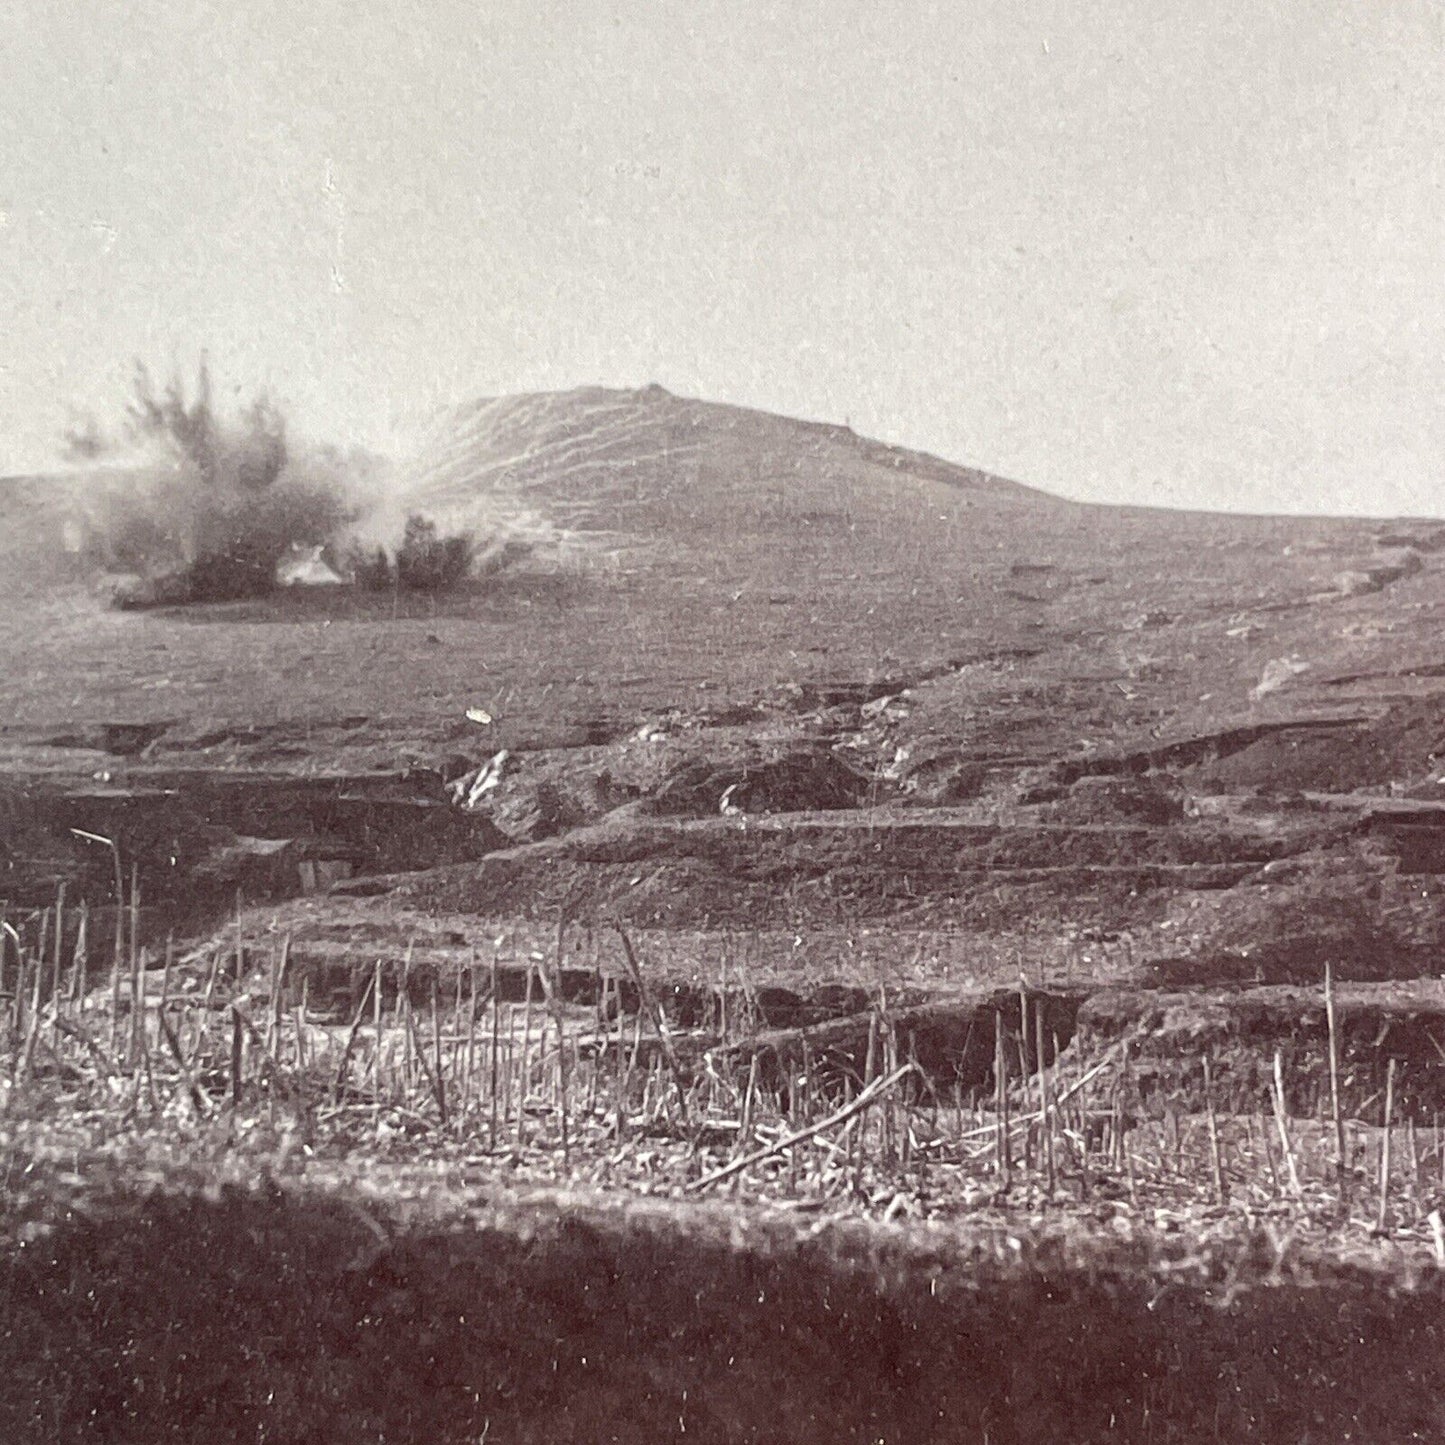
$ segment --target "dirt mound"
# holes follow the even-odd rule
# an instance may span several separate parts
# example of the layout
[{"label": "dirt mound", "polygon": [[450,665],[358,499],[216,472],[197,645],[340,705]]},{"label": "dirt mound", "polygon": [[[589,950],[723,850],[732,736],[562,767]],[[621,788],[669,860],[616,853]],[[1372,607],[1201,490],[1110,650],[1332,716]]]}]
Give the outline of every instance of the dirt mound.
[{"label": "dirt mound", "polygon": [[[901,916],[924,909],[953,919],[1034,918],[1041,908],[1075,915],[1161,890],[1229,887],[1290,846],[1260,834],[1238,835],[1204,826],[1181,828],[1040,826],[1009,828],[920,811],[709,819],[685,822],[620,819],[546,843],[494,853],[475,866],[443,869],[398,882],[398,899],[432,908],[499,918],[553,916],[566,899],[586,914],[617,914],[640,925],[697,926],[729,921],[741,925],[797,927]],[[1004,896],[1009,889],[1027,891],[1027,897]]]},{"label": "dirt mound", "polygon": [[[722,728],[677,717],[645,724],[621,739],[606,744],[502,754],[492,762],[495,775],[467,806],[492,818],[503,832],[517,841],[540,841],[597,822],[617,808],[636,803],[637,811],[657,816],[684,817],[845,810],[867,805],[878,791],[874,782],[837,755],[826,741],[798,741],[794,735],[750,737],[739,727]],[[481,775],[474,762],[459,755],[443,764],[443,772],[463,790]]]},{"label": "dirt mound", "polygon": [[1340,793],[1397,783],[1407,785],[1439,773],[1438,761],[1445,758],[1445,705],[1437,698],[1395,706],[1378,719],[1343,728],[1283,729],[1269,733],[1247,746],[1190,771],[1191,785],[1207,792],[1257,791],[1280,794],[1295,792]]},{"label": "dirt mound", "polygon": [[1076,781],[1063,796],[1040,807],[1041,815],[1051,821],[1076,824],[1131,823],[1165,827],[1184,822],[1184,792],[1172,778],[1157,776],[1129,777],[1088,776]]},{"label": "dirt mound", "polygon": [[746,813],[775,813],[842,810],[865,806],[876,792],[876,786],[826,747],[793,750],[782,755],[733,766],[719,766],[708,760],[693,761],[674,771],[648,801],[648,810],[662,816],[709,816],[723,812]]},{"label": "dirt mound", "polygon": [[881,1066],[888,1046],[898,1059],[914,1063],[913,1093],[946,1100],[979,1096],[995,1088],[997,1030],[1002,1029],[1007,1073],[1031,1072],[1038,1067],[1040,1037],[1044,1064],[1049,1064],[1073,1036],[1080,997],[1035,991],[999,990],[984,996],[974,995],[897,1010],[885,1018],[872,1014],[859,1014],[807,1028],[764,1032],[742,1043],[712,1053],[713,1062],[746,1080],[754,1069],[762,1086],[781,1092],[802,1085],[836,1093],[848,1086],[859,1090]]},{"label": "dirt mound", "polygon": [[960,749],[944,748],[910,760],[904,780],[909,801],[921,807],[950,806],[972,802],[986,796],[994,789],[1007,789],[1015,780],[1017,767],[979,759]]},{"label": "dirt mound", "polygon": [[0,1269],[8,1321],[0,1341],[0,1433],[15,1445],[93,1442],[427,1442],[431,1445],[692,1438],[708,1445],[962,1440],[1112,1442],[1441,1439],[1441,1283],[1326,1266],[1259,1241],[1083,1244],[1021,1231],[914,1237],[899,1229],[800,1228],[738,1213],[591,1206],[576,1198],[481,1199],[451,1213],[373,1194],[193,1186],[186,1193],[93,1198],[61,1226],[7,1252]]},{"label": "dirt mound", "polygon": [[1390,870],[1358,857],[1317,857],[1279,862],[1280,882],[1253,881],[1220,891],[1182,895],[1154,933],[1150,947],[1159,951],[1152,965],[1154,977],[1170,985],[1219,982],[1319,983],[1328,961],[1339,978],[1365,980],[1415,977],[1428,970],[1445,921],[1444,900],[1394,877]]},{"label": "dirt mound", "polygon": [[[1131,1103],[1146,1110],[1202,1113],[1210,1100],[1222,1112],[1269,1113],[1275,1053],[1280,1053],[1287,1105],[1294,1115],[1318,1118],[1329,1114],[1330,1096],[1327,1017],[1322,991],[1268,986],[1241,991],[1111,991],[1094,995],[1079,1009],[1077,1043],[1084,1052],[1126,1042],[1129,1060],[1124,1074]],[[1393,1119],[1433,1126],[1445,1109],[1445,993],[1436,985],[1342,986],[1336,1003],[1340,1098],[1343,1114],[1379,1125],[1382,1120],[1390,1061],[1395,1065]],[[1206,1094],[1204,1058],[1210,1061],[1213,1093]]]},{"label": "dirt mound", "polygon": [[438,779],[426,773],[312,779],[225,772],[168,773],[155,770],[132,779],[78,783],[16,779],[0,784],[0,894],[13,909],[51,908],[63,883],[73,926],[80,906],[100,911],[115,907],[118,869],[127,904],[133,870],[149,935],[193,932],[236,910],[238,894],[254,900],[294,897],[355,873],[423,868],[483,854],[507,841],[485,817],[465,814],[447,805]]},{"label": "dirt mound", "polygon": [[542,841],[596,822],[613,810],[637,799],[636,790],[624,784],[605,765],[595,770],[574,766],[524,766],[505,778],[483,809],[503,834],[515,841]]},{"label": "dirt mound", "polygon": [[[537,962],[479,961],[477,945],[464,932],[418,942],[411,931],[359,930],[352,936],[326,937],[306,929],[291,935],[283,993],[288,1008],[306,1004],[310,1017],[340,1023],[353,1018],[379,977],[383,1007],[391,1008],[403,993],[418,1008],[426,1008],[432,998],[468,998],[474,986],[481,997],[522,1004],[530,997],[540,1008],[550,992],[566,1003],[598,1009],[597,1019],[636,1014],[642,1003],[637,985],[619,965],[550,967],[545,984]],[[795,988],[772,983],[751,987],[652,976],[648,994],[673,1028],[717,1031],[725,1020],[751,1019],[764,1028],[797,1029],[866,1012],[874,998],[858,984],[822,983]],[[263,993],[268,990],[276,956],[249,940],[242,948],[243,972]],[[207,961],[218,951],[229,972],[236,953],[235,928],[229,928],[194,956]],[[898,991],[895,1003],[913,1003],[916,992]]]}]

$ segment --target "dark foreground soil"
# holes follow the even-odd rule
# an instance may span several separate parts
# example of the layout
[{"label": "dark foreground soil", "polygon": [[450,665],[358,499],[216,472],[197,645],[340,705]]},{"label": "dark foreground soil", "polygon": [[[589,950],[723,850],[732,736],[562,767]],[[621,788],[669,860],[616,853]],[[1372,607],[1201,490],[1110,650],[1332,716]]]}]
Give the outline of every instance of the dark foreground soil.
[{"label": "dark foreground soil", "polygon": [[1445,1276],[1289,1257],[1262,1236],[1174,1244],[1007,1232],[938,1233],[836,1224],[808,1227],[758,1214],[504,1195],[402,1206],[367,1191],[192,1185],[143,1195],[137,1182],[30,1238],[1,1264],[0,1435],[10,1442],[435,1442],[877,1442],[1389,1442],[1445,1439]]}]

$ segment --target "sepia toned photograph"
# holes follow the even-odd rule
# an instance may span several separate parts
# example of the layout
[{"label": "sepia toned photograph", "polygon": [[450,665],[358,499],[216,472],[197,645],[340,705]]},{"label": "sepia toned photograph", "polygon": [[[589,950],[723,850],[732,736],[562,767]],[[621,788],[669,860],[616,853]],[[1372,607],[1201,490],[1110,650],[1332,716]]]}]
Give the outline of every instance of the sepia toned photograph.
[{"label": "sepia toned photograph", "polygon": [[1445,9],[1435,0],[1213,4],[972,0],[310,0],[12,0],[0,9],[0,1445],[1390,1445],[1445,1441]]}]

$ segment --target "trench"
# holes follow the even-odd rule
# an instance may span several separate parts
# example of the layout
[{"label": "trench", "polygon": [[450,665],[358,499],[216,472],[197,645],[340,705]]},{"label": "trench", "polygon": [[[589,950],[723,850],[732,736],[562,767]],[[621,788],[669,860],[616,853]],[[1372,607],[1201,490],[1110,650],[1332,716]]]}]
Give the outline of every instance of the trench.
[{"label": "trench", "polygon": [[1066,788],[1086,777],[1111,777],[1190,767],[1218,762],[1271,737],[1355,731],[1372,720],[1364,715],[1339,718],[1301,719],[1255,724],[1168,742],[1156,747],[1127,752],[1107,753],[1059,762],[1050,769],[1050,782]]},{"label": "trench", "polygon": [[[1084,884],[1114,872],[1171,887],[1227,888],[1293,844],[1223,836],[1188,828],[1001,828],[924,819],[863,830],[800,815],[747,823],[649,824],[628,832],[584,830],[549,847],[514,849],[486,816],[453,807],[438,775],[425,771],[321,777],[146,769],[121,782],[10,777],[0,785],[0,913],[32,950],[40,930],[57,955],[71,956],[86,929],[92,958],[105,961],[128,925],[153,964],[162,940],[212,935],[245,904],[293,900],[312,893],[394,886],[386,877],[468,864],[467,891],[488,878],[491,903],[547,912],[542,864],[555,857],[632,882],[638,861],[712,866],[718,888],[758,895],[815,876],[856,913],[895,874],[937,892],[1023,877]],[[1285,1057],[1290,1112],[1318,1116],[1328,1086],[1318,990],[1171,990],[1164,988],[1109,993],[944,995],[937,989],[897,990],[890,999],[898,1041],[926,1089],[983,1096],[994,1088],[996,1028],[1026,1074],[1066,1049],[1082,1054],[1127,1042],[1139,1107],[1198,1111],[1206,1106],[1203,1059],[1211,1059],[1215,1106],[1223,1111],[1268,1109],[1272,1057]],[[721,1048],[723,1062],[779,1080],[800,1064],[840,1088],[866,1075],[875,993],[851,982],[744,989],[659,979],[653,1000],[694,1057]],[[1379,1119],[1392,1059],[1395,1119],[1430,1126],[1445,1109],[1445,1002],[1360,993],[1342,1012],[1343,1108],[1355,1118]],[[376,955],[343,932],[337,939],[298,938],[285,987],[325,1021],[352,1017],[376,976]],[[1356,828],[1386,844],[1404,875],[1445,873],[1445,811],[1382,802]],[[457,949],[402,958],[398,947],[382,972],[383,1005],[460,996]],[[563,967],[549,979],[562,1001],[608,1020],[648,1006],[631,978],[593,968]],[[535,966],[509,962],[482,969],[482,987],[501,1002],[543,1001]],[[18,977],[19,946],[7,934],[0,942],[0,993]],[[227,967],[231,976],[254,975],[270,965],[244,947]],[[1020,1009],[1045,1019],[1042,1043]],[[745,1046],[737,1043],[740,1019],[752,1032]]]},{"label": "trench", "polygon": [[376,774],[316,778],[208,771],[204,772],[147,772],[123,782],[7,778],[0,786],[0,911],[15,927],[48,913],[45,926],[62,947],[73,947],[83,926],[92,940],[115,935],[118,907],[133,915],[138,942],[203,933],[247,903],[283,900],[323,891],[338,882],[370,874],[403,872],[481,858],[506,842],[488,819],[453,809],[434,773]]}]

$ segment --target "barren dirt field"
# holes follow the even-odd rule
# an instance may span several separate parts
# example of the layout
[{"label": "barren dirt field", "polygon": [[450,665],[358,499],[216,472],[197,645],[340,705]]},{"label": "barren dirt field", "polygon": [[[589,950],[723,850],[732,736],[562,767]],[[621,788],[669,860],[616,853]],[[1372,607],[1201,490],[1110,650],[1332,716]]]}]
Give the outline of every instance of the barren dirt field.
[{"label": "barren dirt field", "polygon": [[119,612],[63,558],[63,518],[81,479],[0,482],[0,1004],[2,1008],[0,1438],[11,1441],[1150,1441],[1445,1441],[1445,912],[1445,523],[1203,515],[1083,506],[829,428],[677,398],[653,388],[485,401],[448,417],[402,483],[408,501],[467,526],[510,517],[536,544],[517,565],[443,599],[301,590],[263,601]]}]

